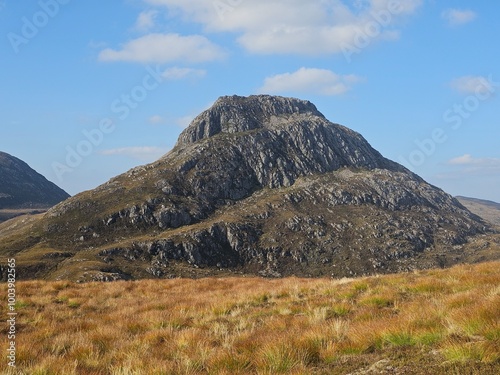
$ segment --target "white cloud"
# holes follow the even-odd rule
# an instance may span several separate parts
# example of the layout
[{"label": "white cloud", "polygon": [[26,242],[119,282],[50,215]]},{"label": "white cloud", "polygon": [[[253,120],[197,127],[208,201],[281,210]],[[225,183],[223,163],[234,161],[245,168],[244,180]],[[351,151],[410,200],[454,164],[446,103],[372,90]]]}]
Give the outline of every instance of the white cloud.
[{"label": "white cloud", "polygon": [[454,158],[450,159],[448,162],[449,164],[454,165],[466,165],[471,164],[475,161],[474,160],[470,154],[464,154],[464,155]]},{"label": "white cloud", "polygon": [[99,56],[99,60],[104,61],[127,61],[147,63],[163,63],[175,61],[180,61],[196,63],[217,60],[223,58],[225,53],[220,47],[209,41],[206,37],[199,35],[182,36],[178,34],[164,34],[154,33],[130,41],[123,46],[120,50],[106,49],[100,52]]},{"label": "white cloud", "polygon": [[168,69],[163,72],[162,77],[168,80],[177,80],[188,77],[196,78],[200,78],[206,75],[206,71],[201,69],[185,68],[173,67]]},{"label": "white cloud", "polygon": [[136,21],[134,28],[135,29],[139,31],[147,31],[149,30],[155,26],[155,20],[158,14],[158,10],[148,10],[140,13]]},{"label": "white cloud", "polygon": [[154,124],[152,125],[157,125],[165,122],[165,120],[162,116],[158,115],[153,115],[155,116],[152,116],[148,119],[149,123]]},{"label": "white cloud", "polygon": [[262,93],[277,93],[284,92],[307,93],[326,95],[339,95],[351,90],[351,85],[362,80],[354,75],[339,75],[329,70],[324,69],[308,68],[303,67],[292,73],[285,73],[266,78],[264,84],[258,91]]},{"label": "white cloud", "polygon": [[112,149],[104,150],[99,153],[107,156],[119,155],[120,156],[126,156],[143,161],[148,162],[156,160],[165,154],[169,150],[159,147],[146,146],[142,147],[128,147]]},{"label": "white cloud", "polygon": [[494,92],[495,88],[491,78],[487,78],[482,76],[462,76],[451,81],[450,86],[457,91],[464,94],[474,94],[480,91],[485,91]]},{"label": "white cloud", "polygon": [[476,174],[486,175],[493,174],[497,175],[500,171],[500,158],[476,158],[469,154],[464,154],[448,161],[448,164],[457,167],[461,168],[461,172],[464,174]]},{"label": "white cloud", "polygon": [[358,2],[351,7],[341,0],[247,0],[232,1],[224,0],[208,1],[204,0],[143,0],[154,6],[165,6],[169,11],[182,14],[185,18],[204,26],[207,31],[239,33],[238,42],[247,50],[254,53],[270,54],[283,53],[292,53],[304,55],[315,55],[340,53],[344,51],[346,45],[360,46],[359,36],[367,36],[368,44],[373,40],[393,40],[399,37],[398,25],[401,18],[416,12],[424,0],[401,0],[397,2],[390,0],[373,0]]},{"label": "white cloud", "polygon": [[447,9],[442,12],[442,16],[447,22],[449,26],[460,26],[471,22],[477,18],[477,14],[474,11],[470,10],[451,9]]},{"label": "white cloud", "polygon": [[469,154],[465,154],[454,158],[448,161],[448,164],[455,165],[472,165],[484,167],[495,167],[500,168],[500,158],[476,158]]}]

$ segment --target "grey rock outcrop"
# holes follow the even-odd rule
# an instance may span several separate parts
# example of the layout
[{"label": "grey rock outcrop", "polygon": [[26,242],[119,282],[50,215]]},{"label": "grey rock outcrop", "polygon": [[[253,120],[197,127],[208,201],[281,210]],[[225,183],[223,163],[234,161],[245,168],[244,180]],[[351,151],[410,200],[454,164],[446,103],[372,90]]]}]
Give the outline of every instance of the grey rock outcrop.
[{"label": "grey rock outcrop", "polygon": [[329,121],[308,101],[263,95],[247,97],[222,97],[209,109],[198,116],[182,133],[176,146],[158,161],[132,170],[91,191],[73,197],[51,209],[37,226],[45,241],[58,251],[71,249],[73,254],[92,254],[93,275],[123,274],[129,277],[152,277],[197,276],[223,272],[247,273],[273,277],[289,275],[314,276],[347,276],[398,271],[449,265],[466,260],[471,254],[464,248],[470,238],[488,232],[489,228],[482,220],[465,209],[458,201],[400,165],[383,157],[358,133]]}]

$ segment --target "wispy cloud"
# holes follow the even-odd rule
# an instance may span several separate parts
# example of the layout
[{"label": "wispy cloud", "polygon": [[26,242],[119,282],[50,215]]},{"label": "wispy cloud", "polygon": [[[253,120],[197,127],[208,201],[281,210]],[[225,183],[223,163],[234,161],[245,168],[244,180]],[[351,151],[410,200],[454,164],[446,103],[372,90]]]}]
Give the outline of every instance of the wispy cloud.
[{"label": "wispy cloud", "polygon": [[464,154],[464,155],[453,158],[448,161],[448,164],[458,166],[472,166],[484,168],[500,168],[500,158],[475,158],[470,154]]},{"label": "wispy cloud", "polygon": [[151,29],[155,26],[155,20],[158,14],[158,10],[148,10],[140,13],[137,19],[135,24],[134,29],[138,31],[145,32]]},{"label": "wispy cloud", "polygon": [[194,78],[200,78],[206,76],[206,70],[201,69],[185,68],[173,67],[168,69],[163,72],[162,77],[168,80],[177,80],[189,77]]},{"label": "wispy cloud", "polygon": [[360,34],[375,24],[380,28],[373,40],[393,40],[399,37],[400,20],[406,16],[414,14],[422,4],[424,0],[374,0],[357,2],[355,7],[338,0],[249,0],[245,1],[169,0],[144,0],[152,6],[162,6],[167,8],[169,12],[177,12],[200,24],[209,32],[226,32],[239,34],[238,41],[241,46],[252,53],[265,54],[291,53],[301,55],[316,55],[342,53],[346,44],[354,44]]},{"label": "wispy cloud", "polygon": [[166,153],[169,149],[159,147],[147,146],[140,146],[136,147],[129,147],[110,149],[100,151],[100,155],[113,156],[126,156],[143,161],[148,162],[156,160]]},{"label": "wispy cloud", "polygon": [[308,93],[324,95],[340,95],[350,90],[353,84],[359,82],[361,78],[354,75],[339,75],[330,70],[323,69],[309,68],[303,67],[294,72],[280,74],[266,78],[263,86],[258,91],[262,93],[281,93],[285,92],[302,93]]},{"label": "wispy cloud", "polygon": [[449,26],[454,27],[464,25],[473,21],[477,18],[477,14],[472,10],[468,10],[454,9],[450,8],[442,12],[442,18],[446,20]]},{"label": "wispy cloud", "polygon": [[223,58],[226,55],[222,48],[213,43],[205,37],[201,35],[194,35],[184,36],[177,34],[165,34],[153,33],[130,41],[118,50],[108,48],[101,51],[98,56],[100,61],[125,61],[147,63],[164,63],[178,61],[193,63],[197,63],[218,60]]},{"label": "wispy cloud", "polygon": [[464,155],[450,159],[448,162],[448,164],[453,165],[470,165],[474,160],[470,154],[464,154]]},{"label": "wispy cloud", "polygon": [[474,94],[480,91],[486,91],[493,92],[495,91],[494,84],[491,79],[481,76],[462,76],[451,81],[450,86],[458,92],[465,94]]},{"label": "wispy cloud", "polygon": [[152,115],[148,120],[149,123],[155,125],[161,124],[165,122],[165,120],[162,116],[158,115]]},{"label": "wispy cloud", "polygon": [[88,43],[88,47],[91,49],[97,49],[101,50],[107,46],[107,43],[102,41],[96,41],[92,40]]}]

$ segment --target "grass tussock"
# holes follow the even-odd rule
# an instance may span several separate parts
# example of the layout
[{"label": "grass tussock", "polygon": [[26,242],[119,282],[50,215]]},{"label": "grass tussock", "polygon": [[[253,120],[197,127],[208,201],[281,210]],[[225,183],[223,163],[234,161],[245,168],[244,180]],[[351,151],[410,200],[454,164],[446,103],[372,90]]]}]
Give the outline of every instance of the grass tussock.
[{"label": "grass tussock", "polygon": [[[308,279],[211,278],[196,280],[148,280],[133,282],[74,284],[67,282],[20,281],[17,285],[17,369],[9,372],[4,360],[0,372],[8,374],[329,374],[366,373],[383,365],[395,373],[416,374],[497,374],[500,369],[500,263],[485,263],[438,270],[350,280]],[[7,314],[5,302],[0,310],[3,317]],[[4,323],[1,334],[8,332]]]}]

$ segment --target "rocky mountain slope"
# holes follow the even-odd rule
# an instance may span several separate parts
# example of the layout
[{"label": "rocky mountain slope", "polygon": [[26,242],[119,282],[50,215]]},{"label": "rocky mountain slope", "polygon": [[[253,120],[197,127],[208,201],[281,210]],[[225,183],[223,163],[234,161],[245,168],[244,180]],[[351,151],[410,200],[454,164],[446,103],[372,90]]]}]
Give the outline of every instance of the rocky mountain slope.
[{"label": "rocky mountain slope", "polygon": [[491,201],[474,198],[460,196],[456,196],[457,200],[465,207],[475,214],[479,216],[488,222],[496,226],[500,226],[500,203],[495,202]]},{"label": "rocky mountain slope", "polygon": [[271,96],[221,97],[211,108],[199,115],[181,135],[174,149],[158,161],[132,170],[91,191],[82,193],[56,206],[39,219],[14,222],[0,226],[0,254],[18,257],[19,271],[22,277],[68,278],[84,281],[155,277],[198,276],[220,273],[239,273],[281,276],[291,275],[316,276],[322,275],[343,276],[400,271],[494,258],[499,254],[492,241],[475,240],[491,231],[486,223],[466,209],[455,199],[374,150],[361,135],[343,126],[330,122],[309,101]]},{"label": "rocky mountain slope", "polygon": [[21,213],[48,208],[64,200],[70,196],[61,189],[31,168],[23,161],[4,152],[0,152],[0,221],[17,215]]}]

